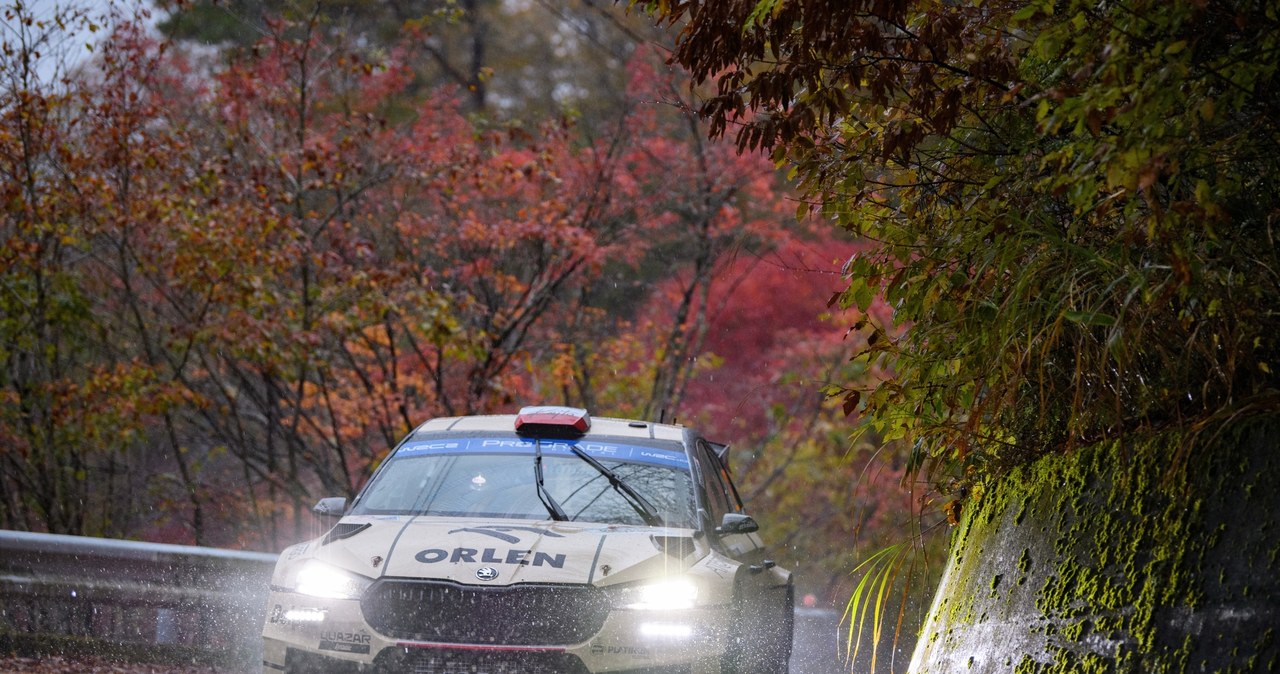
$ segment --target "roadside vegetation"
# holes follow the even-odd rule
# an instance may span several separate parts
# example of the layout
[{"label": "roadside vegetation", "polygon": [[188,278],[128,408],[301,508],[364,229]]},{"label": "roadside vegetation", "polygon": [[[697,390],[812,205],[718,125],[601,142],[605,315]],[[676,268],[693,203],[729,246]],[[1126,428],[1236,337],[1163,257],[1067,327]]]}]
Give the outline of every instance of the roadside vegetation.
[{"label": "roadside vegetation", "polygon": [[[949,520],[956,523],[983,488],[1042,458],[1103,444],[1111,465],[1126,467],[1125,447],[1172,447],[1157,459],[1174,476],[1225,431],[1280,413],[1280,274],[1275,229],[1280,200],[1275,178],[1280,154],[1280,17],[1274,3],[1245,0],[984,0],[939,3],[916,0],[765,0],[742,2],[657,0],[636,3],[680,33],[672,58],[712,91],[700,105],[713,137],[732,139],[741,150],[765,152],[787,169],[812,210],[865,242],[849,262],[838,307],[866,310],[882,300],[891,310],[890,321],[858,318],[850,329],[865,340],[854,361],[876,375],[829,386],[859,429],[910,446],[904,473],[940,496]],[[882,614],[910,567],[896,546],[872,557],[849,607],[863,621],[897,631],[904,623]]]},{"label": "roadside vegetation", "polygon": [[868,338],[858,360],[883,376],[832,388],[863,427],[913,445],[909,470],[957,488],[1044,455],[1106,440],[1179,429],[1191,443],[1198,432],[1280,410],[1277,374],[1280,280],[1274,228],[1280,200],[1274,181],[1280,159],[1280,15],[1271,3],[1236,0],[1130,0],[1122,2],[1007,0],[966,2],[778,0],[740,3],[659,1],[643,5],[681,32],[673,58],[714,91],[701,105],[713,136],[733,139],[740,149],[769,152],[793,177],[816,211],[869,244],[851,258],[840,306],[867,310],[881,297],[892,309],[892,321],[858,320],[851,327]]}]

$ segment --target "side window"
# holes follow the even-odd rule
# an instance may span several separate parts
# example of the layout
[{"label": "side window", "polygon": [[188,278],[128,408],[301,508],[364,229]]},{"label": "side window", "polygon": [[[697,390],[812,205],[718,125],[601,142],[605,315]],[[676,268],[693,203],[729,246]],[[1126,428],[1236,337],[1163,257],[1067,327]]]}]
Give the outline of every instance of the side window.
[{"label": "side window", "polygon": [[736,511],[736,504],[730,486],[725,482],[726,476],[723,465],[719,459],[705,442],[699,441],[698,446],[699,462],[703,485],[709,504],[713,520],[718,523],[725,513]]},{"label": "side window", "polygon": [[728,497],[730,506],[734,512],[742,512],[744,508],[741,498],[730,476],[727,466],[721,464],[721,474],[724,482],[728,489]]}]

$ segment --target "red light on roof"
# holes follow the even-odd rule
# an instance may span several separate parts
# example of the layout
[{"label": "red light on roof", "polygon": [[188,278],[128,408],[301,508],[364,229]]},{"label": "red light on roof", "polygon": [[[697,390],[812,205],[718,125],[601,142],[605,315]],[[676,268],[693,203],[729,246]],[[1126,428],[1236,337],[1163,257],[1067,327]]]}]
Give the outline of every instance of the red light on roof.
[{"label": "red light on roof", "polygon": [[533,406],[520,409],[515,421],[515,429],[517,433],[528,435],[583,435],[590,429],[590,417],[585,409],[568,407],[550,406]]}]

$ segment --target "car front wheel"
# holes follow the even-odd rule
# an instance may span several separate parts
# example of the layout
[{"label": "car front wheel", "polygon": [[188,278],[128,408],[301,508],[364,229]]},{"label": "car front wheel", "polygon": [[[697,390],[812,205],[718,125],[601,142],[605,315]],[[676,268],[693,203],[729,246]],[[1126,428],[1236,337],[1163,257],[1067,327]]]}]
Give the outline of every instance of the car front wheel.
[{"label": "car front wheel", "polygon": [[736,598],[733,623],[735,629],[721,667],[722,674],[788,674],[794,625],[793,599],[794,587],[788,586],[784,605],[773,611],[752,611],[748,603],[740,596]]}]

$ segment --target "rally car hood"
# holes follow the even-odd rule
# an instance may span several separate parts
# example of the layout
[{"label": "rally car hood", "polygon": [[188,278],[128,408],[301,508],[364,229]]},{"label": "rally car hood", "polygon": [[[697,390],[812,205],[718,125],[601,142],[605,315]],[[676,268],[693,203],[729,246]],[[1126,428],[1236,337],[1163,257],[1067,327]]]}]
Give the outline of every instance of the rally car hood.
[{"label": "rally car hood", "polygon": [[525,582],[609,585],[683,572],[710,552],[703,539],[694,537],[693,530],[571,522],[420,517],[378,518],[348,516],[323,538],[285,551],[286,558],[316,557],[366,577],[432,578],[468,584],[503,585]]}]

